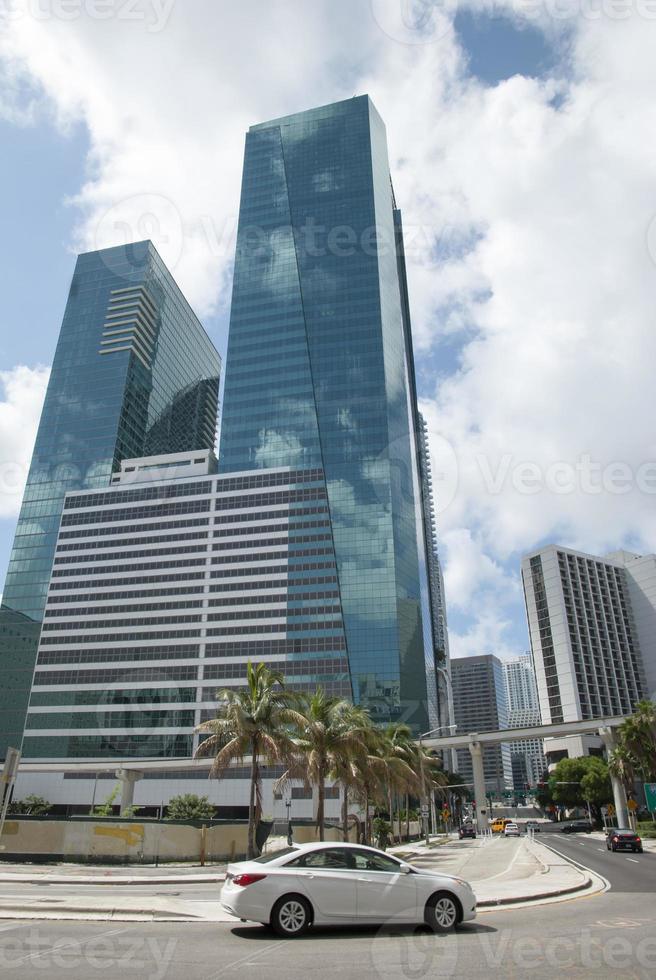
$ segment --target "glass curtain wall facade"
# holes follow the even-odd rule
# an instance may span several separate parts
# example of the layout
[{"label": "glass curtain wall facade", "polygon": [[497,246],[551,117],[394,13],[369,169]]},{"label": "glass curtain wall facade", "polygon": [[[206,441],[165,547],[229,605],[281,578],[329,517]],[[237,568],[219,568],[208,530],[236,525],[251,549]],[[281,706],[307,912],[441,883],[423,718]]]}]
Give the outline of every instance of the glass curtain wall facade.
[{"label": "glass curtain wall facade", "polygon": [[247,133],[233,291],[219,464],[220,473],[280,466],[320,467],[325,474],[353,696],[381,721],[404,720],[421,732],[438,721],[425,534],[418,461],[418,424],[400,216],[391,187],[384,125],[367,95],[251,127]]},{"label": "glass curtain wall facade", "polygon": [[8,746],[21,744],[40,628],[65,492],[71,490],[108,486],[122,459],[160,451],[175,452],[214,447],[220,366],[220,357],[150,241],[81,254],[75,267],[36,440],[4,588],[0,625],[0,758]]}]

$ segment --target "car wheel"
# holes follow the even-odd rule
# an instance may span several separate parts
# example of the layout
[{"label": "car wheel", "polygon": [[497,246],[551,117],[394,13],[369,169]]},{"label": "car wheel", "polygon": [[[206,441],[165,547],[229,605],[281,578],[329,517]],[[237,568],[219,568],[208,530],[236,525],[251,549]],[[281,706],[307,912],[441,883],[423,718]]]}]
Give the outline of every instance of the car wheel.
[{"label": "car wheel", "polygon": [[617,849],[615,845],[613,843],[611,846],[611,850],[612,852],[616,852]]},{"label": "car wheel", "polygon": [[272,909],[270,922],[271,926],[278,935],[289,938],[294,938],[304,934],[310,927],[312,920],[312,910],[310,905],[304,897],[294,894],[289,894],[278,900]]},{"label": "car wheel", "polygon": [[457,898],[448,892],[441,892],[434,895],[428,900],[425,911],[425,920],[427,925],[436,932],[447,932],[453,929],[460,921],[462,917],[462,912],[460,904]]}]

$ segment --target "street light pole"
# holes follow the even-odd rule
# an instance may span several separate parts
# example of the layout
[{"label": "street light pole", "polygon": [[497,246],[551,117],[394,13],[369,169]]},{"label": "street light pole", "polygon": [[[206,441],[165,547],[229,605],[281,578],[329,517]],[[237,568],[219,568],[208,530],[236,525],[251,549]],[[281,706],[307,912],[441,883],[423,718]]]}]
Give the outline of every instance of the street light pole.
[{"label": "street light pole", "polygon": [[[425,844],[429,844],[430,825],[429,821],[433,822],[433,831],[436,832],[435,822],[436,822],[434,794],[432,790],[429,798],[424,796],[422,800],[422,821],[424,828]],[[420,748],[422,747],[422,739],[435,734],[445,729],[454,730],[457,726],[454,724],[450,725],[443,725],[419,735],[417,740]],[[429,816],[424,816],[425,812]]]}]

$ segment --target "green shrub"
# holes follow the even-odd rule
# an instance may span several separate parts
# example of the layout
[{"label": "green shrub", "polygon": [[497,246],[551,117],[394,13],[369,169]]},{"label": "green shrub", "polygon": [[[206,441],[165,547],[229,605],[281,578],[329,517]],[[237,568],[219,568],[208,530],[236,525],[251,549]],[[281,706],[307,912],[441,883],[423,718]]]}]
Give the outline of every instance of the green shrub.
[{"label": "green shrub", "polygon": [[637,831],[640,836],[644,838],[656,838],[656,821],[645,821],[637,823]]},{"label": "green shrub", "polygon": [[38,816],[47,814],[51,808],[52,804],[43,798],[30,793],[25,799],[12,801],[9,805],[8,809],[8,813],[12,815],[34,815]]},{"label": "green shrub", "polygon": [[167,809],[167,818],[179,820],[189,819],[202,820],[208,820],[213,818],[215,814],[215,807],[210,802],[207,796],[199,796],[195,794],[188,793],[172,798],[169,802]]}]

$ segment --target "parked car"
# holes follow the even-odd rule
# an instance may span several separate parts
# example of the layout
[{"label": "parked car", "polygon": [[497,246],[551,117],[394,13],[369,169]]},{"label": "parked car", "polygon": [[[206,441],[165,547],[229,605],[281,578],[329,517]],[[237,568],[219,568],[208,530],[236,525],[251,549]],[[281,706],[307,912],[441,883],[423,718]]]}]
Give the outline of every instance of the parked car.
[{"label": "parked car", "polygon": [[535,833],[540,832],[540,823],[536,820],[528,820],[525,824],[525,828],[526,832],[532,831]]},{"label": "parked car", "polygon": [[611,828],[608,832],[606,841],[607,849],[614,852],[620,850],[629,850],[635,853],[643,853],[643,847],[641,838],[629,828]]},{"label": "parked car", "polygon": [[561,829],[561,832],[566,833],[590,833],[594,830],[592,823],[587,820],[577,820],[566,823]]},{"label": "parked car", "polygon": [[507,822],[503,830],[504,836],[513,836],[520,837],[520,830],[518,824],[515,822]]},{"label": "parked car", "polygon": [[280,935],[291,938],[302,935],[313,925],[377,924],[390,921],[427,924],[436,931],[447,932],[461,922],[476,918],[476,900],[470,885],[463,879],[411,866],[388,854],[373,848],[347,843],[333,844],[324,842],[291,846],[255,859],[228,865],[220,900],[223,908],[244,921],[249,920],[269,925]]},{"label": "parked car", "polygon": [[474,825],[468,823],[460,826],[459,831],[459,839],[471,838],[476,839],[476,829]]}]

